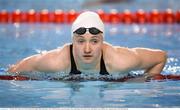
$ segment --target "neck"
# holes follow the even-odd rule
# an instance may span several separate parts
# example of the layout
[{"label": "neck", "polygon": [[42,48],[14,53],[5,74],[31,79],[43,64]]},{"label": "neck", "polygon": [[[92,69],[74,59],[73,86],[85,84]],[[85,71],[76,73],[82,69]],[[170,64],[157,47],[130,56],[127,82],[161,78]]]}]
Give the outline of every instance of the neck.
[{"label": "neck", "polygon": [[95,71],[99,70],[100,64],[99,60],[98,62],[96,61],[90,64],[84,63],[80,61],[77,61],[77,68],[82,71]]},{"label": "neck", "polygon": [[100,68],[100,65],[101,55],[97,58],[98,59],[91,63],[85,63],[79,59],[76,59],[75,57],[75,64],[76,62],[77,69],[83,72],[99,72]]}]

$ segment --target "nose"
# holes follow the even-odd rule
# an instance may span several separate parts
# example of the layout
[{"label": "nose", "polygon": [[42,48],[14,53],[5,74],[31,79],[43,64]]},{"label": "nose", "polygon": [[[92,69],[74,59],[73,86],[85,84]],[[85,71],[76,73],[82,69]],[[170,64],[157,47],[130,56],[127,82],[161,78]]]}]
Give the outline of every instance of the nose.
[{"label": "nose", "polygon": [[89,43],[86,43],[84,49],[84,53],[87,54],[91,53],[91,48]]}]

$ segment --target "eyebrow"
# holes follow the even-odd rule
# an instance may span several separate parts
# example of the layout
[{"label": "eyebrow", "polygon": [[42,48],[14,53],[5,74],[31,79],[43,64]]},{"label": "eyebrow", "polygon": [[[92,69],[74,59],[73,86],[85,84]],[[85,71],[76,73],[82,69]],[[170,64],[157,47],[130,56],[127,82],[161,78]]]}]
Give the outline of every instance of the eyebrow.
[{"label": "eyebrow", "polygon": [[74,37],[85,38],[83,36],[79,35],[78,35]]},{"label": "eyebrow", "polygon": [[[100,36],[94,35],[91,37],[94,38],[100,39]],[[78,35],[74,37],[78,38],[84,38],[84,36],[80,35]]]}]

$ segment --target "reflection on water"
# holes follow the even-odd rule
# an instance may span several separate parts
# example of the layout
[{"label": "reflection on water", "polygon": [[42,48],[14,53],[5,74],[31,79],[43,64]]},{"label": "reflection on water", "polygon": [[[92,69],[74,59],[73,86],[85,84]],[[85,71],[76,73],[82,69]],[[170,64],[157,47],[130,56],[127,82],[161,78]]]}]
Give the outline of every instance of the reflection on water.
[{"label": "reflection on water", "polygon": [[[93,73],[91,74],[87,73],[83,73],[75,75],[71,75],[67,73],[61,72],[48,73],[42,72],[27,72],[15,73],[11,74],[13,73],[8,73],[4,71],[0,74],[1,75],[18,76],[28,77],[28,79],[33,80],[51,80],[68,81],[89,81],[87,80],[94,81],[110,81],[123,82],[127,80],[128,79],[140,76],[142,76],[142,74],[138,74],[137,72],[123,73],[124,74],[120,73],[113,74],[107,75],[101,75],[98,73]],[[1,70],[3,70],[2,68]]]},{"label": "reflection on water", "polygon": [[3,99],[0,104],[1,107],[179,107],[180,95],[180,84],[178,80],[176,83],[170,81],[164,82],[157,82],[135,83],[130,83],[124,82],[124,83],[97,81],[86,81],[82,82],[64,81],[30,81],[32,82],[26,81],[0,81],[0,93],[4,95],[0,95],[1,100]]}]

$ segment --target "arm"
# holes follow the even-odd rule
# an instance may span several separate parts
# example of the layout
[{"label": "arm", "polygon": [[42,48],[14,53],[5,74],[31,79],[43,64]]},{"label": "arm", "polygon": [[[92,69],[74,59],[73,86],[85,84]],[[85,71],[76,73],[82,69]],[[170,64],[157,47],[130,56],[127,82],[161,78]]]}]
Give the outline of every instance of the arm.
[{"label": "arm", "polygon": [[154,49],[137,48],[136,48],[132,49],[137,53],[138,59],[139,61],[140,59],[140,64],[138,69],[144,69],[146,74],[147,72],[149,76],[154,76],[152,75],[160,74],[163,69],[163,68],[165,65],[167,59],[167,55],[165,51]]},{"label": "arm", "polygon": [[38,57],[40,57],[40,55],[36,55],[32,56],[25,58],[17,63],[17,64],[11,66],[8,70],[8,72],[14,73],[17,72],[24,72],[31,71],[35,71],[35,66],[38,60]]},{"label": "arm", "polygon": [[149,76],[153,75],[160,74],[164,67],[167,59],[167,55],[165,51],[160,50],[156,49],[142,48],[129,48],[117,46],[112,46],[106,43],[105,46],[106,47],[105,50],[107,57],[107,59],[111,59],[107,62],[111,62],[111,69],[113,66],[113,70],[115,69],[116,71],[127,72],[134,70],[146,70],[143,72],[148,73]]},{"label": "arm", "polygon": [[66,68],[69,63],[68,62],[68,50],[69,50],[67,46],[63,47],[65,48],[53,50],[46,53],[34,55],[26,58],[22,60],[15,65],[11,66],[8,71],[9,72],[15,73],[16,72],[29,72],[34,71],[49,72],[53,72],[62,71]]}]

